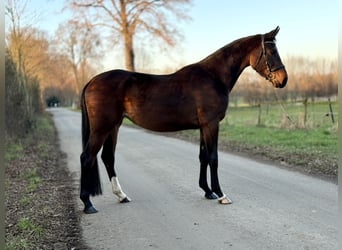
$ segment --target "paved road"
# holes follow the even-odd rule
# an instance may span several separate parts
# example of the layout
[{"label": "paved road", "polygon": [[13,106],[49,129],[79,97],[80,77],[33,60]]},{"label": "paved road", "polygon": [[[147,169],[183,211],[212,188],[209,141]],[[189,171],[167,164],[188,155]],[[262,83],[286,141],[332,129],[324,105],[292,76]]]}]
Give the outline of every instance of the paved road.
[{"label": "paved road", "polygon": [[[337,206],[337,185],[335,184],[243,158],[230,154],[219,152],[219,175],[222,189],[235,202],[231,205],[223,206],[214,201],[205,200],[197,184],[199,175],[198,146],[179,140],[149,133],[132,128],[120,127],[116,158],[116,169],[123,189],[133,201],[126,204],[119,204],[111,192],[111,187],[103,165],[100,165],[104,195],[93,198],[93,202],[99,213],[91,215],[82,215],[81,223],[85,242],[94,249],[213,249],[325,249],[337,249],[337,228],[336,224]],[[78,186],[79,174],[79,155],[81,151],[80,114],[60,108],[49,109],[53,116],[59,135],[62,150],[67,153],[68,166],[75,178],[75,185]],[[78,201],[80,213],[83,208],[82,204]],[[78,200],[78,193],[74,198]]]}]

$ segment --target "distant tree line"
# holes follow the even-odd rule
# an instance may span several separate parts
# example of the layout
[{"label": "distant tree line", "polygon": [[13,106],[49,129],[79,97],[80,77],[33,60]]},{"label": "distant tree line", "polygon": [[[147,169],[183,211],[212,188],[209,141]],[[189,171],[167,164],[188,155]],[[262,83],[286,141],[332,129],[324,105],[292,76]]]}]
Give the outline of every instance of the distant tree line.
[{"label": "distant tree line", "polygon": [[270,82],[260,77],[257,73],[250,69],[245,71],[241,76],[233,90],[231,97],[236,103],[238,100],[251,105],[256,105],[270,103],[277,101],[304,102],[312,101],[313,102],[318,99],[336,97],[338,88],[338,79],[337,60],[330,60],[323,58],[317,59],[313,59],[296,56],[291,56],[284,61],[288,74],[288,82],[285,88],[281,89],[275,89]]}]

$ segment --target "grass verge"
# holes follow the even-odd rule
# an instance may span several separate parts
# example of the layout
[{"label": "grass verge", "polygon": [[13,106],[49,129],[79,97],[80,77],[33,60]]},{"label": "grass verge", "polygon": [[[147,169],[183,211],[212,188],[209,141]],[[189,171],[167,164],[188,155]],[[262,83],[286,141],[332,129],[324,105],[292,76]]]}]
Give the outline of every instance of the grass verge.
[{"label": "grass verge", "polygon": [[35,129],[24,138],[12,137],[10,138],[6,137],[5,146],[5,204],[6,208],[5,229],[5,250],[24,249],[88,249],[84,245],[81,239],[81,232],[79,224],[79,216],[76,212],[74,196],[73,181],[67,170],[64,160],[64,155],[60,152],[56,132],[51,117],[47,114],[38,117]]}]

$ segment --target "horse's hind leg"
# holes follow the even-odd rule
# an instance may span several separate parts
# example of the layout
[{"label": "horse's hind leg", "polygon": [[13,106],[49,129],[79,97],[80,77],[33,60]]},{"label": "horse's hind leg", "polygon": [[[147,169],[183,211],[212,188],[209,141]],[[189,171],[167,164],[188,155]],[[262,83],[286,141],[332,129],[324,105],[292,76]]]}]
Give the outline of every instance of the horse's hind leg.
[{"label": "horse's hind leg", "polygon": [[103,136],[97,135],[91,135],[87,146],[82,153],[80,158],[81,162],[81,185],[80,198],[83,202],[85,207],[84,208],[84,212],[89,214],[97,212],[90,201],[90,195],[94,196],[102,193],[100,178],[98,170],[97,154],[101,147],[103,142]]},{"label": "horse's hind leg", "polygon": [[110,182],[111,181],[113,193],[117,196],[120,202],[121,203],[125,203],[130,201],[130,198],[123,192],[114,168],[115,160],[115,152],[117,140],[117,136],[119,127],[119,125],[114,128],[114,129],[112,133],[107,137],[103,146],[101,157],[103,161],[107,171]]}]

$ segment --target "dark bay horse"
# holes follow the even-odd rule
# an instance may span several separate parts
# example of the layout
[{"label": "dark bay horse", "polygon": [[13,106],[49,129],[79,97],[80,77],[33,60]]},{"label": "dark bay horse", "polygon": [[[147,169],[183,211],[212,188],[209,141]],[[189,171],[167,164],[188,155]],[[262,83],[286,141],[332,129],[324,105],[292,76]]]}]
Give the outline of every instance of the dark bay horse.
[{"label": "dark bay horse", "polygon": [[[189,129],[200,129],[200,150],[199,154],[200,166],[199,186],[204,190],[206,199],[218,199],[220,204],[228,204],[232,202],[221,190],[218,178],[218,154],[217,150],[219,123],[225,116],[229,100],[229,94],[240,75],[246,67],[250,66],[262,76],[272,83],[274,87],[281,88],[285,86],[287,81],[287,73],[278,53],[275,42],[275,37],[279,31],[279,27],[267,33],[255,35],[239,39],[225,46],[197,63],[186,66],[172,74],[164,75],[158,75],[146,74],[121,70],[114,70],[102,73],[96,76],[84,87],[81,98],[82,114],[82,131],[83,151],[81,155],[81,184],[80,197],[85,206],[84,213],[93,213],[97,212],[90,201],[89,196],[98,195],[102,193],[98,170],[97,155],[103,145],[101,157],[108,173],[112,186],[113,192],[122,203],[131,201],[122,190],[114,169],[115,153],[118,131],[124,116],[143,128],[158,132],[175,131]],[[207,169],[210,165],[211,189],[207,181]]]}]

